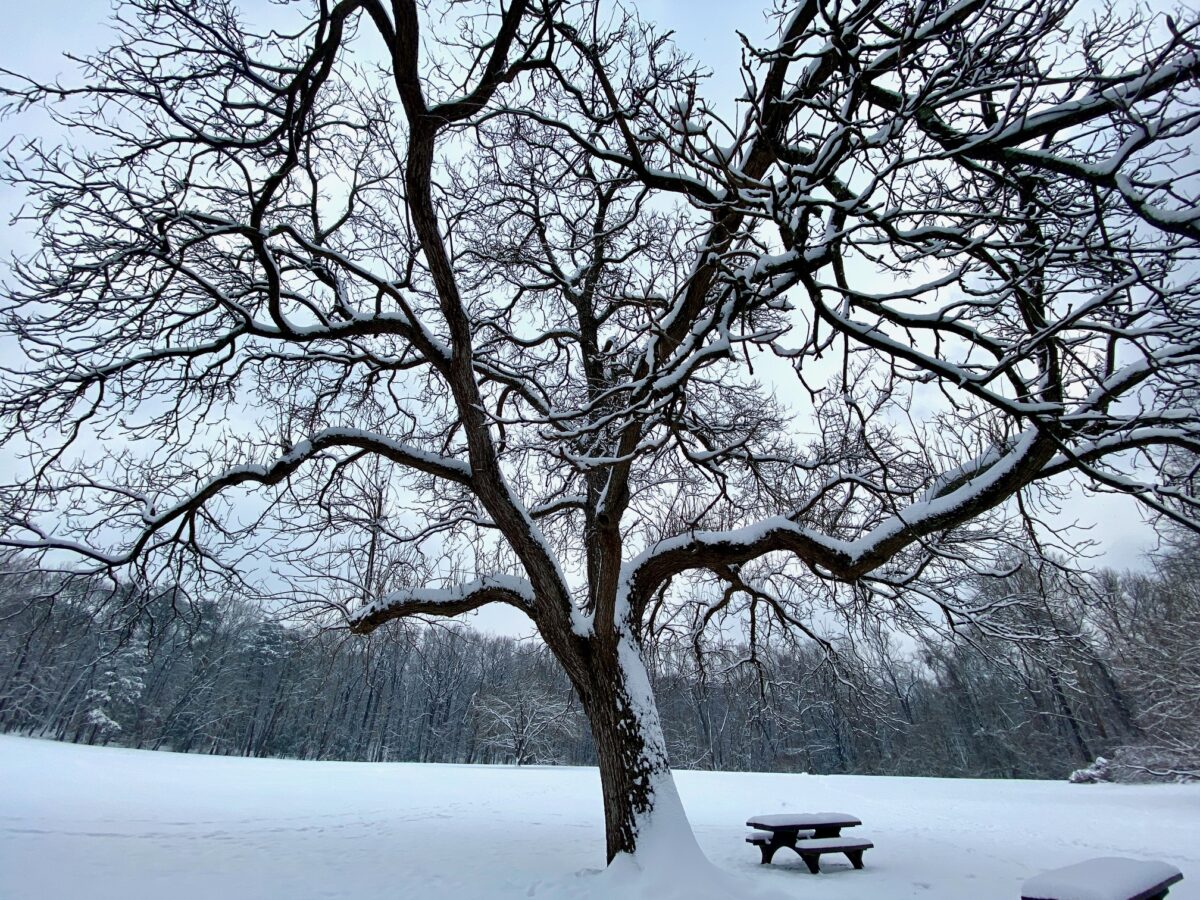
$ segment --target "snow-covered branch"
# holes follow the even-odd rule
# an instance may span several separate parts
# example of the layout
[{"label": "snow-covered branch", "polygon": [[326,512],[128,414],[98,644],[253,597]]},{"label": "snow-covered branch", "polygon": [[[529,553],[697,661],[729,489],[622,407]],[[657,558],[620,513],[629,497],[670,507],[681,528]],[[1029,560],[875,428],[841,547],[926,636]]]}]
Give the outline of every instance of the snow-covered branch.
[{"label": "snow-covered branch", "polygon": [[444,589],[420,588],[394,591],[348,614],[349,630],[365,635],[388,621],[417,615],[454,616],[477,609],[489,603],[507,603],[531,615],[534,602],[533,588],[528,580],[508,575],[496,574]]}]

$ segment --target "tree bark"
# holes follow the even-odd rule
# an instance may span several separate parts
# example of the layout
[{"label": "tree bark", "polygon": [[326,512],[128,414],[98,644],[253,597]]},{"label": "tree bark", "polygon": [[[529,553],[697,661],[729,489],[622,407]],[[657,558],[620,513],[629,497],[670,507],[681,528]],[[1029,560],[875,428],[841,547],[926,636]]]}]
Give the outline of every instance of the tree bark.
[{"label": "tree bark", "polygon": [[664,735],[640,648],[630,634],[597,635],[588,642],[591,654],[585,683],[576,686],[593,735],[602,784],[606,825],[606,861],[611,864],[621,853],[641,859],[668,849],[671,854],[700,854],[672,778]]}]

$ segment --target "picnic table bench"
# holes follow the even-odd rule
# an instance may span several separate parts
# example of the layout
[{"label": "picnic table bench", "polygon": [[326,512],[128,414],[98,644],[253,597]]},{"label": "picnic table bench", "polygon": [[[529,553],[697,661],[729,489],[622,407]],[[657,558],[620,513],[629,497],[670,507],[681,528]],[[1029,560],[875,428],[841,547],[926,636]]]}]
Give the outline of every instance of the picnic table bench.
[{"label": "picnic table bench", "polygon": [[1160,900],[1168,895],[1170,886],[1181,880],[1183,876],[1179,869],[1165,862],[1139,860],[1116,857],[1102,857],[1045,872],[1027,880],[1022,887],[1022,900]]},{"label": "picnic table bench", "polygon": [[842,813],[807,813],[757,816],[747,820],[747,825],[758,830],[747,836],[746,841],[759,848],[763,864],[769,864],[778,850],[786,847],[799,854],[812,874],[819,873],[819,857],[824,854],[843,853],[855,869],[862,869],[862,852],[875,846],[868,839],[841,837],[841,828],[862,825],[858,818]]}]

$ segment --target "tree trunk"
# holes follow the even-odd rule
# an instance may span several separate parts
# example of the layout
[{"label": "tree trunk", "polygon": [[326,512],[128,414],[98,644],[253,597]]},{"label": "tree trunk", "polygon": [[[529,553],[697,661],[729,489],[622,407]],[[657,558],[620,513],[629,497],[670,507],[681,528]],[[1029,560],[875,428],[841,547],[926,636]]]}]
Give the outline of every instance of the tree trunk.
[{"label": "tree trunk", "polygon": [[1078,753],[1078,759],[1086,763],[1095,758],[1083,735],[1076,713],[1068,700],[1059,675],[1056,669],[1047,665],[1046,670],[1051,684],[1052,690],[1061,714],[1066,721],[1072,741]]},{"label": "tree trunk", "polygon": [[703,859],[688,822],[672,778],[661,723],[639,647],[629,635],[608,638],[598,637],[591,641],[592,654],[586,684],[578,686],[594,739],[601,778],[606,822],[607,861],[611,863],[621,854],[629,854],[640,862],[669,853],[673,864],[687,865],[689,856]]}]

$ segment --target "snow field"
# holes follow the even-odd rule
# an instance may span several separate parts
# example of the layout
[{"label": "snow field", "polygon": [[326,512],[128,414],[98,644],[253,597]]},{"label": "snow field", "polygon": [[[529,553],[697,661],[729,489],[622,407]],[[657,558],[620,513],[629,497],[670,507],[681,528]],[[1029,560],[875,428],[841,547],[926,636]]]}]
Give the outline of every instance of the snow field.
[{"label": "snow field", "polygon": [[[274,900],[447,897],[462,900],[721,896],[885,900],[1015,900],[1026,877],[1097,855],[1161,859],[1182,868],[1186,879],[1171,890],[1171,900],[1200,899],[1200,785],[1079,785],[1051,782],[677,772],[677,786],[701,847],[725,876],[687,866],[641,874],[629,863],[602,874],[604,838],[598,774],[594,769],[312,762],[211,757],[83,747],[24,738],[0,737],[0,897],[4,900]],[[852,871],[843,857],[823,857],[821,876],[810,876],[797,855],[781,850],[773,866],[759,866],[757,850],[743,841],[750,814],[834,809],[859,816],[865,824],[846,833],[874,840],[862,871]]]}]

